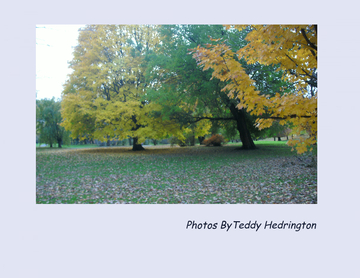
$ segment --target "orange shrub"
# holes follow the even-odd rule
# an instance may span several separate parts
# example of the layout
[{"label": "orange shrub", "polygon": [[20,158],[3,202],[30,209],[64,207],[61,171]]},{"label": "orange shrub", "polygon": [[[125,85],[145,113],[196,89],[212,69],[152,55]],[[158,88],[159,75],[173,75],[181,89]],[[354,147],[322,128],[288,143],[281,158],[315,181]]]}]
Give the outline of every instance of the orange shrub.
[{"label": "orange shrub", "polygon": [[207,146],[221,146],[221,144],[225,142],[224,138],[223,136],[219,134],[214,134],[216,135],[212,135],[209,139],[204,140],[203,143],[204,144]]}]

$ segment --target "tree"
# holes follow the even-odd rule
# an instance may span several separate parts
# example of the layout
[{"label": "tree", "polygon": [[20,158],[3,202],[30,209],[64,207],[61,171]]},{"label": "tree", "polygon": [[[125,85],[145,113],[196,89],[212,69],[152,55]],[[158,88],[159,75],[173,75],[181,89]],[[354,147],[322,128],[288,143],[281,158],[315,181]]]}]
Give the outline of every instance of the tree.
[{"label": "tree", "polygon": [[[237,48],[246,46],[245,36],[249,31],[226,30],[224,26],[218,25],[170,25],[161,27],[162,39],[161,50],[158,51],[149,64],[148,75],[150,80],[156,80],[157,86],[147,91],[148,96],[163,106],[162,114],[179,121],[184,125],[189,125],[205,119],[212,121],[213,127],[217,126],[231,129],[235,128],[239,133],[244,149],[254,149],[255,145],[252,138],[252,134],[259,132],[254,126],[255,120],[244,108],[240,110],[235,107],[240,103],[238,99],[228,97],[222,88],[228,84],[227,80],[212,79],[211,71],[203,71],[189,54],[189,48],[194,48],[200,45],[214,46],[218,43],[208,37],[221,37],[228,47]],[[262,93],[273,94],[277,90],[289,84],[281,80],[281,72],[277,72],[278,67],[273,65],[247,64],[244,59],[241,63],[247,74],[253,76],[255,84]],[[235,125],[228,124],[229,121],[235,122]],[[184,109],[190,107],[192,109]]]},{"label": "tree", "polygon": [[87,136],[100,140],[133,138],[133,150],[143,150],[141,144],[146,138],[159,139],[172,134],[178,134],[180,130],[179,125],[173,121],[153,116],[162,109],[161,105],[151,102],[146,97],[145,90],[148,85],[145,81],[144,75],[147,64],[146,56],[155,51],[159,41],[157,26],[147,25],[90,25],[80,32],[77,46],[74,52],[74,57],[70,64],[70,68],[74,70],[64,87],[62,107],[63,125],[66,129],[71,131],[74,138]]},{"label": "tree", "polygon": [[[245,127],[241,124],[245,119],[245,115],[239,115],[238,111],[231,109],[232,104],[227,97],[218,95],[221,89],[221,85],[217,80],[210,81],[211,73],[205,72],[198,68],[196,63],[188,53],[190,48],[210,41],[209,36],[218,36],[225,35],[226,31],[224,27],[219,25],[170,25],[161,27],[162,43],[160,50],[152,57],[148,71],[148,78],[151,80],[156,80],[157,87],[147,89],[147,93],[151,99],[162,105],[163,109],[161,113],[167,117],[178,121],[181,125],[190,126],[205,120],[210,120],[213,125],[217,125],[217,121],[236,121],[240,127]],[[250,136],[248,141],[244,139],[244,147],[251,148],[254,146]],[[238,130],[244,138],[248,134],[246,128]]]},{"label": "tree", "polygon": [[60,111],[61,105],[60,101],[55,101],[55,97],[51,99],[42,99],[36,101],[36,116],[37,120],[36,123],[37,131],[40,135],[40,141],[49,144],[51,148],[55,142],[57,143],[59,148],[61,148],[63,143],[69,143],[69,133],[64,128],[60,126],[62,119]]},{"label": "tree", "polygon": [[[234,26],[238,30],[249,30],[246,40],[250,42],[235,52],[225,43],[221,39],[213,40],[216,44],[208,44],[204,47],[198,46],[194,51],[193,56],[204,69],[213,69],[212,76],[228,83],[221,89],[232,99],[237,99],[239,103],[235,106],[240,112],[245,110],[258,117],[256,125],[260,128],[270,127],[276,119],[282,125],[288,123],[293,126],[293,132],[299,135],[303,130],[308,130],[309,137],[305,139],[290,140],[289,145],[296,147],[298,153],[306,152],[309,146],[316,143],[317,131],[317,25],[292,25],[288,26],[280,25],[255,25],[253,26]],[[268,94],[264,95],[257,90],[253,76],[249,75],[246,70],[240,62],[241,58],[246,60],[247,64],[277,65],[283,72],[283,79],[293,84],[294,88],[291,92],[281,93],[281,91],[272,96]]]},{"label": "tree", "polygon": [[[147,70],[147,81],[153,85],[147,88],[146,94],[148,98],[162,106],[162,110],[158,113],[165,118],[173,120],[179,123],[184,129],[184,138],[180,142],[191,145],[195,144],[195,137],[201,138],[208,133],[211,124],[209,120],[198,121],[194,121],[195,117],[211,115],[209,111],[201,102],[198,96],[193,93],[193,87],[199,88],[203,78],[197,74],[205,75],[198,70],[192,58],[187,54],[190,41],[198,38],[194,34],[190,34],[187,30],[195,26],[177,25],[166,25],[160,27],[159,32],[161,36],[161,44],[158,48],[158,51],[149,57],[149,62]],[[204,36],[205,32],[203,28],[204,33],[197,33]],[[207,90],[202,89],[201,93]]]}]

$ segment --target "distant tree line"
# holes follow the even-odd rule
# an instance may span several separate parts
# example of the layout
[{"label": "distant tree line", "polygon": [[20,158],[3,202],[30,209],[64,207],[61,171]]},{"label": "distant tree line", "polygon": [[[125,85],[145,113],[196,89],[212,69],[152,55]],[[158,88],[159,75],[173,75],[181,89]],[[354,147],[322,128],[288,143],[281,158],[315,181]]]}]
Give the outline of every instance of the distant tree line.
[{"label": "distant tree line", "polygon": [[36,100],[36,131],[38,143],[43,143],[48,144],[51,148],[56,143],[60,149],[63,144],[70,144],[70,131],[66,131],[64,127],[61,126],[62,118],[60,110],[61,108],[61,102],[55,100],[55,98],[50,99],[46,99]]}]

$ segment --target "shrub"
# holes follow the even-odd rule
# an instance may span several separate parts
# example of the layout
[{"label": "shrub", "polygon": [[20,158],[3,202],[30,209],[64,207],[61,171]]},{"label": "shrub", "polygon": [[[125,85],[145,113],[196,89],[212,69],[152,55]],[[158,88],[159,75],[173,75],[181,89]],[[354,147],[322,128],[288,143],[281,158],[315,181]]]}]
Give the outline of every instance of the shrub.
[{"label": "shrub", "polygon": [[221,144],[225,142],[225,141],[223,136],[219,134],[214,134],[216,135],[212,135],[209,139],[205,139],[203,142],[204,145],[209,146],[221,146]]}]

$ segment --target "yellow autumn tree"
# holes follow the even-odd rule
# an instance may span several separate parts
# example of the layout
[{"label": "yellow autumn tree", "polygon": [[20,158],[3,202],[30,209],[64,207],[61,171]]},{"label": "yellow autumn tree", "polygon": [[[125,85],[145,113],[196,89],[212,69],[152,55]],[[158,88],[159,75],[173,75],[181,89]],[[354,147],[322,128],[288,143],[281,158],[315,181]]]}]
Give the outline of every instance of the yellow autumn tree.
[{"label": "yellow autumn tree", "polygon": [[[231,99],[235,97],[239,100],[238,109],[245,109],[253,115],[259,116],[256,123],[260,129],[270,127],[275,120],[282,124],[290,123],[293,127],[293,134],[298,135],[306,132],[308,137],[299,137],[288,142],[289,145],[294,146],[299,154],[307,151],[309,147],[317,142],[317,25],[240,25],[238,26],[226,26],[240,30],[248,28],[249,32],[246,38],[249,44],[239,49],[236,53],[220,39],[214,39],[214,44],[208,44],[204,47],[199,46],[193,50],[193,56],[204,70],[213,69],[212,76],[222,81],[226,81],[226,85],[223,89]],[[294,84],[295,90],[289,93],[280,92],[273,96],[265,95],[256,90],[255,83],[247,73],[240,63],[241,58],[245,60],[248,64],[259,63],[266,65],[279,65],[279,69],[284,71],[283,78]]]},{"label": "yellow autumn tree", "polygon": [[133,138],[133,150],[143,150],[141,144],[146,138],[159,139],[174,134],[181,134],[179,126],[173,121],[152,116],[161,109],[161,105],[147,101],[145,92],[146,84],[144,75],[146,67],[146,54],[155,50],[159,41],[156,25],[88,25],[80,33],[77,46],[74,51],[70,67],[73,71],[66,82],[62,95],[62,108],[63,126],[72,132],[73,138],[86,136],[103,141],[110,139],[124,139],[128,137]]}]

